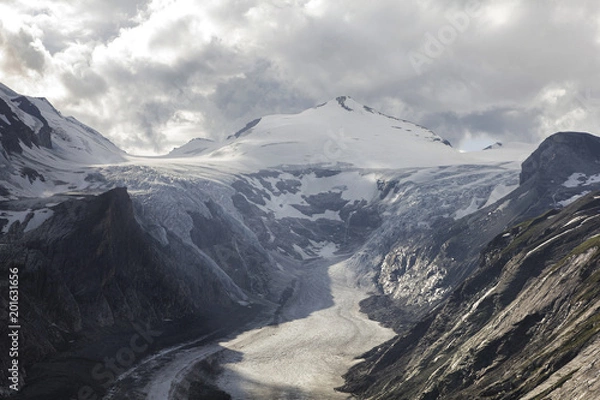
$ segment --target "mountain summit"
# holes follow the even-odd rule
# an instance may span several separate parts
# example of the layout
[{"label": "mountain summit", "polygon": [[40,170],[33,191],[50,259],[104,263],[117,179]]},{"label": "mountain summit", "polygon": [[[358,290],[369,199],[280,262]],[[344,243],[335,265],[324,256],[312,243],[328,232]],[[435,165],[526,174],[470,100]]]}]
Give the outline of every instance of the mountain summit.
[{"label": "mountain summit", "polygon": [[366,168],[391,168],[418,167],[464,163],[464,157],[445,140],[428,129],[408,121],[386,115],[360,103],[347,96],[342,96],[297,114],[272,115],[251,121],[244,128],[232,135],[223,143],[211,145],[195,140],[173,151],[170,155],[202,156],[213,162],[224,161],[262,168],[283,165],[346,164]]}]

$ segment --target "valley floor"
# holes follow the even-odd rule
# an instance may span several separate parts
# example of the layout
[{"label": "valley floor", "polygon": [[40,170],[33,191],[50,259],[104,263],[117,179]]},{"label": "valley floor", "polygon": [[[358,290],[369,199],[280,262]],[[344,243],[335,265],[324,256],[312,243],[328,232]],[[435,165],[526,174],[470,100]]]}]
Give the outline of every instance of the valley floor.
[{"label": "valley floor", "polygon": [[218,385],[235,399],[344,399],[348,396],[332,389],[345,383],[341,376],[356,362],[354,358],[394,336],[393,332],[368,319],[365,314],[360,313],[358,304],[360,300],[366,297],[366,289],[357,287],[352,272],[348,270],[345,261],[314,265],[298,281],[294,294],[282,312],[282,320],[290,321],[244,333],[232,341],[221,344],[230,352],[224,352],[223,371],[218,380]]},{"label": "valley floor", "polygon": [[367,296],[367,285],[357,284],[353,273],[349,271],[344,260],[337,259],[319,260],[306,264],[293,285],[293,291],[273,317],[271,323],[245,332],[227,341],[209,343],[199,346],[180,346],[167,350],[139,365],[125,376],[106,398],[114,399],[126,394],[128,398],[141,399],[178,399],[182,383],[188,386],[193,372],[203,359],[218,360],[220,373],[216,378],[216,384],[235,399],[346,399],[349,395],[333,390],[344,383],[342,376],[356,361],[356,357],[394,336],[394,332],[370,320],[359,311],[358,302]]}]

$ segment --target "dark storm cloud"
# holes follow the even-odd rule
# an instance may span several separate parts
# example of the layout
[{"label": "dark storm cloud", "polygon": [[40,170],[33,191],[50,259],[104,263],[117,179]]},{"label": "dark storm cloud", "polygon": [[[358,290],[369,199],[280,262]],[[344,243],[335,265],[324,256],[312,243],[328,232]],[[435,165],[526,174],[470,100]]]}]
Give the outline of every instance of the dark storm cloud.
[{"label": "dark storm cloud", "polygon": [[136,121],[142,129],[143,138],[137,137],[134,140],[142,140],[151,144],[156,151],[162,149],[164,137],[157,129],[160,129],[168,119],[170,119],[174,112],[175,111],[171,104],[164,102],[153,102],[152,101],[143,103],[136,115]]},{"label": "dark storm cloud", "polygon": [[[208,101],[213,104],[220,117],[215,123],[215,128],[220,130],[224,133],[232,133],[234,129],[243,125],[243,121],[248,121],[262,116],[269,113],[299,112],[314,105],[314,99],[305,96],[294,86],[282,80],[277,79],[278,71],[268,62],[264,61],[256,64],[252,69],[241,77],[234,77],[218,84],[214,93],[208,97]],[[225,127],[221,126],[223,121],[231,121]]]},{"label": "dark storm cloud", "polygon": [[425,125],[437,132],[443,132],[444,137],[455,145],[459,144],[467,132],[472,136],[485,135],[496,140],[513,141],[533,141],[538,138],[535,136],[542,110],[528,110],[503,107],[461,115],[451,112],[445,112],[427,115],[422,119]]},{"label": "dark storm cloud", "polygon": [[363,2],[356,0],[291,0],[287,1],[225,0],[215,3],[192,0],[121,0],[76,2],[39,0],[35,9],[13,0],[6,0],[7,25],[0,28],[0,51],[4,57],[0,79],[21,92],[50,97],[59,107],[99,129],[120,145],[132,151],[166,151],[194,136],[225,137],[249,120],[266,114],[296,112],[339,95],[348,95],[381,111],[423,124],[455,143],[478,134],[501,140],[538,141],[557,130],[576,129],[600,132],[600,4],[587,1],[460,0],[445,2],[436,0]]}]

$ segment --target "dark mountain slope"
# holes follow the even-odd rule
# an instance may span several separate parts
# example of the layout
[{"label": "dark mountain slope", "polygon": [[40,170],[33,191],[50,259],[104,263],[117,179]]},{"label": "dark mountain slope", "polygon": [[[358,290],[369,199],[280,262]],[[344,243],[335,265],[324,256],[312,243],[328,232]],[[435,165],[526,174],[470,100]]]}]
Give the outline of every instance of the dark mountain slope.
[{"label": "dark mountain slope", "polygon": [[[49,390],[55,385],[64,394],[85,382],[98,383],[89,376],[90,367],[82,374],[80,383],[73,374],[80,366],[100,361],[115,346],[126,346],[135,326],[163,326],[165,320],[189,320],[188,330],[196,332],[225,327],[226,323],[213,324],[218,317],[228,316],[242,324],[244,314],[251,315],[252,311],[235,303],[222,277],[216,275],[205,264],[209,261],[173,235],[168,234],[169,246],[163,246],[143,230],[135,219],[131,200],[124,188],[118,188],[98,196],[64,199],[51,209],[54,214],[37,228],[26,232],[14,223],[6,235],[0,236],[0,272],[7,277],[9,268],[19,268],[19,285],[21,336],[22,345],[19,360],[27,385],[22,396],[40,391],[47,398],[60,395]],[[61,382],[60,369],[54,367],[53,354],[61,352],[62,364],[71,357],[68,382]],[[7,310],[7,289],[1,293],[2,310]],[[43,360],[50,364],[40,363],[36,369],[30,370],[29,366]],[[2,358],[2,370],[7,371],[6,358]],[[166,342],[172,332],[161,334]]]},{"label": "dark mountain slope", "polygon": [[448,301],[432,312],[407,333],[368,354],[367,361],[355,367],[347,374],[345,390],[358,394],[360,398],[387,399],[464,399],[571,398],[588,390],[577,385],[568,385],[569,381],[578,382],[597,377],[600,367],[587,365],[588,351],[595,352],[600,324],[597,317],[600,304],[600,198],[591,194],[559,212],[552,211],[516,226],[496,237],[482,253],[479,269],[453,292]]},{"label": "dark mountain slope", "polygon": [[598,137],[588,133],[578,132],[560,132],[549,137],[541,143],[538,149],[522,164],[521,183],[525,183],[531,179],[548,182],[554,181],[563,182],[574,172],[578,172],[590,175],[598,173],[600,158],[600,143]]},{"label": "dark mountain slope", "polygon": [[[373,318],[393,327],[399,332],[439,305],[457,285],[461,283],[477,269],[480,252],[495,236],[509,227],[551,209],[564,207],[590,191],[600,190],[600,159],[600,138],[586,133],[572,132],[560,132],[549,137],[523,162],[519,187],[495,203],[458,220],[439,218],[432,230],[400,230],[396,233],[394,245],[382,251],[385,255],[379,265],[375,265],[377,283],[383,293],[362,302],[363,310]],[[437,275],[442,277],[435,286],[430,284],[431,277]],[[405,189],[395,186],[389,193]]]}]

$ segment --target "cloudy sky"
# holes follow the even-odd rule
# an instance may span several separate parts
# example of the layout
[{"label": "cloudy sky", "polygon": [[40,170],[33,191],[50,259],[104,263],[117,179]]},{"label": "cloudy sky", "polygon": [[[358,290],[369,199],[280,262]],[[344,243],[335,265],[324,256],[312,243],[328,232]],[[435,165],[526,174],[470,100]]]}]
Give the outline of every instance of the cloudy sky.
[{"label": "cloudy sky", "polygon": [[141,154],[162,154],[194,137],[222,138],[262,115],[297,112],[340,95],[346,95],[383,112],[421,123],[463,149],[495,140],[536,142],[558,130],[580,130],[600,133],[600,6],[597,1],[517,0],[458,0],[454,1],[362,0],[76,0],[0,0],[0,81],[20,93],[46,97],[66,115],[72,115],[96,129],[129,152]]}]

